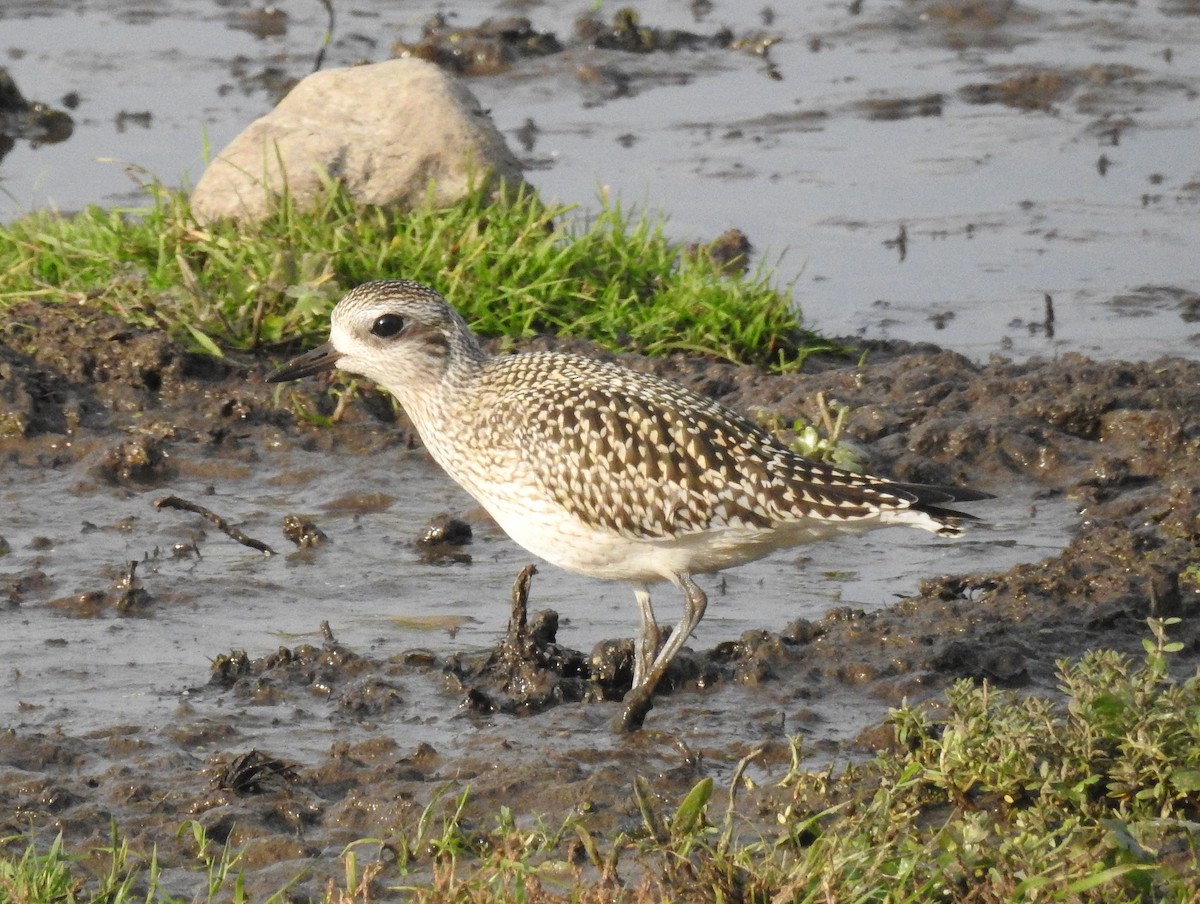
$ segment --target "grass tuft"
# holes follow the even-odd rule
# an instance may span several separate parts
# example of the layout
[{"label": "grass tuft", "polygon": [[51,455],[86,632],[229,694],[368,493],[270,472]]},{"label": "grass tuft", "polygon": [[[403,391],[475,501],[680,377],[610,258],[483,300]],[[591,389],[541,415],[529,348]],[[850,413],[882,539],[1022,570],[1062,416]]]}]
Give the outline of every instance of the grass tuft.
[{"label": "grass tuft", "polygon": [[618,203],[605,203],[594,217],[582,222],[569,207],[547,207],[527,192],[491,201],[479,190],[454,207],[397,214],[356,206],[337,185],[330,185],[316,207],[302,211],[285,195],[273,215],[258,226],[197,223],[184,194],[151,185],[152,205],[145,209],[88,209],[71,217],[39,212],[0,228],[0,306],[29,298],[99,306],[136,325],[164,327],[206,354],[314,344],[324,338],[330,308],[345,291],[364,280],[391,277],[413,278],[438,287],[482,335],[527,338],[543,332],[592,340],[612,350],[632,350],[654,355],[684,352],[780,368],[796,367],[813,351],[831,349],[830,344],[802,328],[798,312],[762,270],[746,275],[726,275],[709,254],[683,252],[666,237],[663,220],[627,214]]}]

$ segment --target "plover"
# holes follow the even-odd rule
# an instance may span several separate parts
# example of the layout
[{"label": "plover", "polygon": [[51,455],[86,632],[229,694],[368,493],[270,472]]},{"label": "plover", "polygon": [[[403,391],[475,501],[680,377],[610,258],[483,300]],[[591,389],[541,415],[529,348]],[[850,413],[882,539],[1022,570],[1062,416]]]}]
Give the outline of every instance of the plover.
[{"label": "plover", "polygon": [[[631,584],[641,615],[641,630],[635,641],[634,680],[617,725],[628,730],[642,726],[654,689],[704,615],[708,598],[692,577],[747,563],[779,549],[873,527],[908,525],[954,537],[973,516],[944,506],[991,497],[971,489],[895,482],[810,461],[746,416],[671,381],[584,356],[548,351],[495,356],[485,351],[460,315],[433,289],[408,279],[366,282],[351,291],[333,308],[329,342],[285,364],[268,378],[273,382],[289,381],[334,368],[371,379],[391,393],[404,408],[433,459],[489,512],[512,539],[536,556],[570,571]],[[684,593],[683,615],[665,640],[651,606],[650,586],[663,581],[675,584]]]}]

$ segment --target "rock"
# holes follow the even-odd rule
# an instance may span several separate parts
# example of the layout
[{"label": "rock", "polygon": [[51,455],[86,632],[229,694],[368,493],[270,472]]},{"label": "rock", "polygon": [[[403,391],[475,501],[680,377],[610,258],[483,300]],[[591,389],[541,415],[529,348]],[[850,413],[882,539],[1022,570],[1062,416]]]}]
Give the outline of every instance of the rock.
[{"label": "rock", "polygon": [[464,85],[432,64],[418,59],[399,59],[376,64],[317,72],[304,79],[270,112],[246,128],[210,164],[192,193],[193,212],[202,223],[224,218],[253,222],[265,218],[285,186],[295,202],[304,207],[321,194],[327,177],[338,178],[358,203],[406,210],[427,202],[432,181],[434,206],[450,205],[466,194],[473,179],[486,178],[495,188],[501,180],[512,189],[523,183],[520,165],[477,100]]}]

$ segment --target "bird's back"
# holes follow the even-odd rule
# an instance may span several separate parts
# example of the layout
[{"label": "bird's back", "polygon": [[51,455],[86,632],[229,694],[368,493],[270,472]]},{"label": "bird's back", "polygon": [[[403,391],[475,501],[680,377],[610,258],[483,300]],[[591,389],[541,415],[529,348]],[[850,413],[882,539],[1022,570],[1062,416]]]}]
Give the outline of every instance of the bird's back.
[{"label": "bird's back", "polygon": [[940,504],[985,495],[936,487],[895,484],[809,461],[747,418],[714,401],[667,380],[594,359],[559,353],[526,353],[490,359],[462,395],[462,405],[450,404],[442,429],[460,434],[461,442],[485,445],[465,462],[450,462],[433,450],[445,467],[487,505],[484,494],[504,486],[528,499],[541,499],[596,530],[634,541],[663,540],[721,531],[773,532],[798,524],[848,527],[873,521],[905,523],[953,534],[965,514],[942,508]]}]

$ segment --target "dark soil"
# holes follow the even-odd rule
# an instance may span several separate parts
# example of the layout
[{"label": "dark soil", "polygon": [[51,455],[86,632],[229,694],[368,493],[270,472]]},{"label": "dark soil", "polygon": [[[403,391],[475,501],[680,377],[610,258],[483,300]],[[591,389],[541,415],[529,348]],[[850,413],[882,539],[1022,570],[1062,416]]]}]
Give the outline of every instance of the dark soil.
[{"label": "dark soil", "polygon": [[[617,738],[604,731],[628,676],[628,646],[616,641],[590,656],[556,646],[553,615],[534,616],[483,663],[424,651],[384,660],[337,643],[287,648],[256,658],[213,649],[214,673],[193,676],[200,693],[252,699],[285,720],[337,717],[394,728],[366,743],[337,743],[317,762],[293,762],[285,750],[247,750],[236,724],[195,718],[184,701],[164,730],[125,725],[82,737],[12,728],[0,732],[0,835],[34,831],[48,840],[61,830],[70,848],[85,853],[106,842],[114,819],[136,853],[156,847],[167,881],[195,852],[176,832],[188,818],[204,824],[213,840],[242,846],[252,893],[277,889],[305,869],[296,896],[320,893],[346,843],[409,829],[448,781],[471,787],[470,817],[490,826],[499,804],[555,822],[585,803],[596,831],[637,824],[631,777],[644,774],[664,800],[675,800],[703,774],[726,776],[749,750],[705,747],[704,721],[735,717],[761,720],[764,766],[787,764],[787,734],[804,734],[804,702],[832,695],[870,707],[937,698],[946,684],[964,676],[1013,688],[1053,689],[1055,660],[1103,647],[1140,654],[1148,615],[1194,615],[1200,600],[1187,568],[1200,560],[1200,363],[1176,359],[1139,363],[1091,361],[1083,357],[979,364],[937,347],[874,347],[863,367],[823,361],[812,372],[787,377],[695,358],[623,359],[633,367],[659,372],[738,407],[791,419],[814,416],[818,391],[853,408],[848,432],[873,455],[872,470],[910,481],[963,483],[1001,495],[1020,480],[1037,482],[1047,498],[1065,493],[1079,503],[1080,529],[1062,555],[1004,572],[929,578],[918,596],[873,614],[838,609],[819,620],[772,626],[683,658],[640,734]],[[266,442],[307,444],[341,457],[359,455],[366,435],[409,430],[376,393],[348,407],[337,427],[316,429],[277,406],[266,360],[217,361],[192,355],[163,333],[141,331],[89,311],[27,304],[9,309],[0,328],[0,458],[51,468],[69,462],[83,439],[112,446],[101,476],[114,483],[156,482],[180,462],[218,450],[253,461],[247,450]],[[407,744],[397,675],[427,675],[437,704],[470,720],[495,711],[526,713],[517,723],[540,732],[467,731],[457,749]],[[1200,620],[1186,619],[1170,633],[1185,646],[1175,661],[1190,671],[1200,662]],[[870,728],[845,748],[814,751],[823,757],[864,755],[891,742],[887,729]],[[10,607],[44,605],[38,581],[4,576]],[[313,407],[331,413],[335,403],[318,385],[302,387]],[[128,600],[137,586],[132,570],[113,593]],[[228,752],[205,759],[193,751],[216,742]],[[313,713],[314,687],[327,711]]]}]

